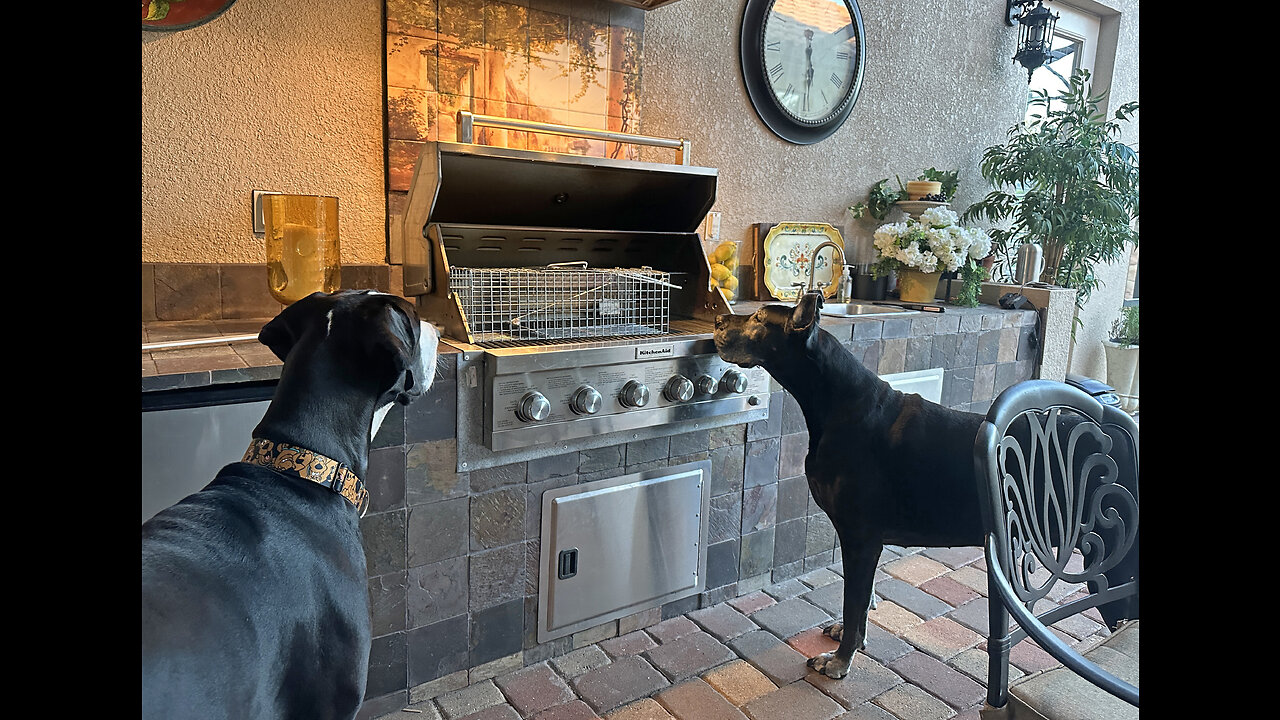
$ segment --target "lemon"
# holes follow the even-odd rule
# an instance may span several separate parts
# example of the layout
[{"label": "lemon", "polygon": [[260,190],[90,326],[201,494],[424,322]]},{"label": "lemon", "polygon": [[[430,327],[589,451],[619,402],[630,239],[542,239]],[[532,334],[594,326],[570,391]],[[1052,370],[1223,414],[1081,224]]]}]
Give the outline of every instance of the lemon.
[{"label": "lemon", "polygon": [[730,275],[721,282],[721,286],[730,292],[735,292],[739,284],[738,278],[734,275]]},{"label": "lemon", "polygon": [[737,257],[731,257],[723,260],[721,264],[731,271],[735,270],[739,264]]},{"label": "lemon", "polygon": [[716,263],[711,265],[711,274],[712,278],[719,282],[724,282],[726,278],[732,277],[731,270],[722,264]]},{"label": "lemon", "polygon": [[738,247],[736,243],[726,241],[717,246],[714,252],[719,262],[723,263],[724,259],[736,258],[738,254]]},{"label": "lemon", "polygon": [[722,287],[720,289],[722,294],[727,301],[732,301],[735,299],[736,295],[735,291],[733,290]]}]

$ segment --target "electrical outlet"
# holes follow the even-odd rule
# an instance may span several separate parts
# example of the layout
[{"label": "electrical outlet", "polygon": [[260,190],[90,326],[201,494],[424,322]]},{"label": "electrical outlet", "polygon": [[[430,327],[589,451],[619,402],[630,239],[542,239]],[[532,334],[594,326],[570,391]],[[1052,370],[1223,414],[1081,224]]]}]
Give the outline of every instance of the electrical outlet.
[{"label": "electrical outlet", "polygon": [[721,213],[718,211],[713,211],[708,213],[704,220],[702,231],[703,241],[708,242],[719,240],[720,235],[720,225]]},{"label": "electrical outlet", "polygon": [[254,236],[263,237],[265,233],[265,227],[262,210],[261,197],[267,194],[281,194],[276,191],[272,191],[252,190],[251,209]]}]

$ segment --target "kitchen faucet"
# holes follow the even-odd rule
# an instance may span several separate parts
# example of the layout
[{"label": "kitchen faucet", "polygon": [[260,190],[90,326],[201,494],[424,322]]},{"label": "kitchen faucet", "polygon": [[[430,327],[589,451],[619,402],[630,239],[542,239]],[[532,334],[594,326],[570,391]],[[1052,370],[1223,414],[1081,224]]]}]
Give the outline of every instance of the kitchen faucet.
[{"label": "kitchen faucet", "polygon": [[[814,248],[812,252],[812,260],[810,264],[809,275],[806,292],[814,290],[816,265],[820,251],[828,246],[833,249],[833,257],[838,254],[843,265],[845,261],[843,253],[839,245],[831,241],[824,241]],[[797,305],[805,293],[803,292],[798,294],[796,299]],[[804,287],[799,283],[794,283],[793,286],[798,287]]]}]

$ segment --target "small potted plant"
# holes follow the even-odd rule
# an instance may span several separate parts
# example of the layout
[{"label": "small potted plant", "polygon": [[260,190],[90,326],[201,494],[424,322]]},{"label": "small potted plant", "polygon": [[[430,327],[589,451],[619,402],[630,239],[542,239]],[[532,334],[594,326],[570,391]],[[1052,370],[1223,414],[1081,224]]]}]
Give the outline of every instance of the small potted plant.
[{"label": "small potted plant", "polygon": [[908,188],[915,189],[915,184],[927,189],[937,188],[937,193],[924,195],[913,199],[930,202],[948,203],[954,198],[958,188],[958,170],[940,171],[932,167],[922,173],[916,180],[904,184],[899,177],[895,175],[899,189],[895,191],[888,188],[888,178],[883,179],[874,184],[868,193],[868,200],[864,203],[860,201],[847,209],[855,219],[869,215],[882,223],[896,203],[912,200],[911,193]]},{"label": "small potted plant", "polygon": [[1103,341],[1106,364],[1107,383],[1114,388],[1121,401],[1121,408],[1131,414],[1138,411],[1139,381],[1139,307],[1135,305],[1122,308],[1120,317],[1112,323],[1108,340]]},{"label": "small potted plant", "polygon": [[[990,251],[991,241],[983,229],[960,227],[956,213],[944,206],[936,206],[923,211],[918,218],[910,217],[904,222],[881,225],[874,234],[877,259],[873,266],[873,275],[880,276],[894,270],[898,275],[900,299],[906,302],[933,302],[937,293],[938,282],[943,272],[954,272],[963,268],[967,276],[984,271],[979,262]],[[976,305],[977,280],[974,286],[972,301]]]}]

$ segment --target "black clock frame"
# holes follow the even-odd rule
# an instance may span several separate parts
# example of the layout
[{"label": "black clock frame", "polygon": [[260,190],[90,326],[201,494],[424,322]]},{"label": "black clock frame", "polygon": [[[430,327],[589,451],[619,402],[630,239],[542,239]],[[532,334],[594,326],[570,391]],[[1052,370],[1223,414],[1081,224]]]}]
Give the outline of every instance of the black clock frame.
[{"label": "black clock frame", "polygon": [[801,145],[813,144],[827,138],[842,126],[850,114],[859,94],[865,65],[864,28],[857,0],[842,0],[849,9],[857,39],[855,74],[837,110],[821,121],[810,123],[801,122],[790,116],[779,104],[767,80],[764,59],[764,21],[776,0],[747,0],[743,13],[739,41],[739,49],[742,77],[750,100],[760,118],[771,131],[788,142]]}]

